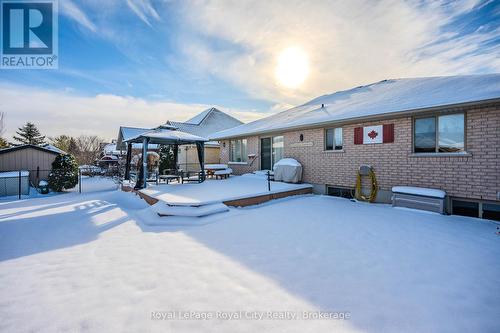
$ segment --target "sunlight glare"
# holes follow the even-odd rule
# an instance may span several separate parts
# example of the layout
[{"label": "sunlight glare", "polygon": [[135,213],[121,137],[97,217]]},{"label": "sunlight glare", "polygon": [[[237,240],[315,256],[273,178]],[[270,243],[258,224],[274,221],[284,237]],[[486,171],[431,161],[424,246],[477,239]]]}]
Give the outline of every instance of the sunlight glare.
[{"label": "sunlight glare", "polygon": [[291,47],[282,51],[278,58],[276,70],[276,77],[279,84],[288,88],[298,88],[305,80],[309,73],[309,65],[306,53],[300,49],[295,47]]}]

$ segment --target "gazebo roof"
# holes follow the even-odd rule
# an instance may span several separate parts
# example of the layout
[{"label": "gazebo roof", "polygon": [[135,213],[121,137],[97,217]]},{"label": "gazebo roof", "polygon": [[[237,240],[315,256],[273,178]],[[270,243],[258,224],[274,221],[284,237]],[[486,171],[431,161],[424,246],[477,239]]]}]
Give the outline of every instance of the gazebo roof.
[{"label": "gazebo roof", "polygon": [[125,140],[127,142],[138,143],[142,142],[144,138],[149,138],[149,143],[156,144],[166,144],[164,145],[176,144],[180,145],[185,144],[190,144],[198,142],[205,142],[209,141],[208,139],[198,136],[177,130],[173,127],[168,126],[159,126],[161,127],[151,130],[147,131],[135,136]]}]

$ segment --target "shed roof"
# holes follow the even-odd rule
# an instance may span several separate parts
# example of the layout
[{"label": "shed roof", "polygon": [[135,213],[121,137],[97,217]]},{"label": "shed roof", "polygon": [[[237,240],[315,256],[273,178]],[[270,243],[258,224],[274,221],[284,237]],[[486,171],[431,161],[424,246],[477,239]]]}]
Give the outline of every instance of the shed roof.
[{"label": "shed roof", "polygon": [[3,154],[19,150],[25,149],[29,149],[29,148],[38,150],[55,155],[64,154],[65,152],[56,148],[56,149],[49,148],[41,146],[34,145],[28,144],[23,144],[25,145],[20,145],[12,147],[1,149],[0,150],[0,154]]}]

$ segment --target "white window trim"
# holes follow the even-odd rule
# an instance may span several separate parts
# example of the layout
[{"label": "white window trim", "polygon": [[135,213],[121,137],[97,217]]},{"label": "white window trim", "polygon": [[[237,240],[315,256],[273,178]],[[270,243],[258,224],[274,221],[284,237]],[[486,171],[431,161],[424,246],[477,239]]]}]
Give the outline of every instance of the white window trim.
[{"label": "white window trim", "polygon": [[[415,116],[412,121],[412,156],[430,157],[432,156],[437,157],[441,156],[442,157],[450,156],[448,157],[459,156],[473,156],[467,152],[467,112],[440,112],[438,113],[434,113],[430,115]],[[464,144],[463,151],[455,152],[439,152],[439,116],[452,115],[454,114],[463,114],[464,120],[464,126],[463,130],[464,138]],[[415,152],[415,124],[417,119],[433,118],[431,117],[435,118],[435,129],[436,133],[435,140],[435,152]]]},{"label": "white window trim", "polygon": [[[235,161],[231,161],[232,157],[233,159],[232,152],[233,148],[232,146],[232,142],[235,141],[241,141],[245,140],[246,142],[246,150],[248,147],[248,140],[245,138],[241,139],[239,139],[229,140],[229,159],[228,164],[237,164],[244,165],[248,164],[248,161],[240,161],[241,162]],[[242,159],[243,157],[246,158],[248,160],[248,156],[243,156],[242,154]]]},{"label": "white window trim", "polygon": [[[324,142],[323,151],[326,152],[344,152],[343,135],[343,128],[342,126],[339,126],[335,127],[329,127],[324,129]],[[336,145],[335,138],[335,129],[336,129],[339,128],[342,130],[342,148],[340,149],[335,149]],[[333,140],[334,140],[332,149],[327,149],[327,143],[328,145],[327,138],[327,131],[329,130],[333,130]]]}]

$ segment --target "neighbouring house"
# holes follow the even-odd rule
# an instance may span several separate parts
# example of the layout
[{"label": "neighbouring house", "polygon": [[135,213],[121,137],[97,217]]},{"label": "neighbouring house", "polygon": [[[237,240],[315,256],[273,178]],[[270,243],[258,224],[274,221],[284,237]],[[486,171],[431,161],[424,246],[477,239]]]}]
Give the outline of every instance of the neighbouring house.
[{"label": "neighbouring house", "polygon": [[[238,126],[243,123],[239,120],[225,113],[214,107],[212,107],[184,122],[171,121],[169,120],[163,125],[172,126],[181,131],[187,133],[207,138],[213,133]],[[186,171],[197,171],[199,167],[196,145],[183,145],[179,146],[178,157],[178,167]],[[149,128],[125,127],[120,127],[115,150],[121,152],[123,156],[126,152],[127,147],[124,141],[139,135],[150,130]],[[205,143],[205,154],[204,163],[220,163],[220,144],[216,141],[210,141]],[[141,153],[142,144],[133,144],[134,151],[133,155],[137,155]],[[156,145],[151,145],[153,150],[157,149]]]},{"label": "neighbouring house", "polygon": [[31,184],[37,186],[40,180],[46,180],[52,168],[52,163],[59,154],[65,154],[65,152],[51,145],[39,146],[26,144],[0,150],[0,172],[15,171],[29,171],[29,176]]},{"label": "neighbouring house", "polygon": [[[108,147],[108,151],[113,150],[113,155],[119,156],[121,160],[125,158],[127,153],[127,146],[126,141],[141,134],[151,130],[150,128],[132,127],[125,126],[121,126],[119,130],[118,137],[115,143],[111,143]],[[138,143],[131,144],[132,150],[131,156],[134,160],[138,160],[142,152],[142,144]],[[154,144],[149,144],[148,149],[149,151],[158,152],[158,145]]]},{"label": "neighbouring house", "polygon": [[303,165],[303,181],[313,184],[317,193],[347,196],[355,186],[358,168],[362,165],[370,165],[374,169],[379,189],[376,202],[389,202],[391,198],[391,187],[399,185],[404,185],[442,189],[448,194],[447,212],[481,217],[499,216],[500,204],[500,74],[438,77],[384,80],[376,83],[322,96],[302,105],[256,121],[213,134],[209,139],[221,141],[221,162],[230,164],[236,175],[257,170],[272,169],[275,162],[284,157],[296,159]]},{"label": "neighbouring house", "polygon": [[125,154],[124,153],[124,152],[117,149],[116,138],[109,143],[101,143],[102,156],[115,156],[119,157]]}]

